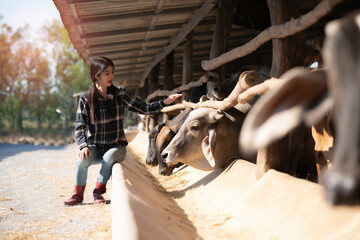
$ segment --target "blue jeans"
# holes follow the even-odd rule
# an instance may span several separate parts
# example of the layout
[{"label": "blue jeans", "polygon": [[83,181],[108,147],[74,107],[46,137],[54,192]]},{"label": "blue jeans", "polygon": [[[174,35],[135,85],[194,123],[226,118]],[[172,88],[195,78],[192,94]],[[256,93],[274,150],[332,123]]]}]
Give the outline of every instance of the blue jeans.
[{"label": "blue jeans", "polygon": [[125,158],[126,154],[126,148],[123,146],[115,146],[106,151],[102,157],[99,150],[94,147],[90,147],[91,155],[89,158],[82,159],[80,158],[77,159],[76,163],[75,184],[79,186],[85,186],[86,184],[88,171],[88,167],[96,163],[101,163],[101,167],[99,175],[99,183],[105,185],[110,178],[113,164],[122,162]]}]

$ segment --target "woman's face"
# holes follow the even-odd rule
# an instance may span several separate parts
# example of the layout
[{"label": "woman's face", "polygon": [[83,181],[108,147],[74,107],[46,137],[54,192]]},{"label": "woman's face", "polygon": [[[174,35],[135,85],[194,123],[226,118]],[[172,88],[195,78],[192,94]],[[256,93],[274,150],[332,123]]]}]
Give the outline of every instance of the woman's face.
[{"label": "woman's face", "polygon": [[109,87],[113,84],[112,83],[114,76],[114,68],[112,66],[108,66],[97,78],[100,86]]}]

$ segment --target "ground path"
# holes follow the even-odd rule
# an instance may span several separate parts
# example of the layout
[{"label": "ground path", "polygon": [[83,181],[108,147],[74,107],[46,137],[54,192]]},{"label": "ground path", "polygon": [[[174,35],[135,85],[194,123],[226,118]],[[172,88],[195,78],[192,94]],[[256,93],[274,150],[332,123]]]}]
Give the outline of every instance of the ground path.
[{"label": "ground path", "polygon": [[[0,143],[0,180],[1,184],[0,193],[0,239],[111,239],[111,220],[110,203],[98,206],[93,205],[92,191],[96,180],[100,165],[94,165],[89,168],[87,186],[85,193],[84,204],[72,207],[67,207],[62,204],[71,194],[74,186],[74,172],[76,155],[78,151],[75,143],[61,147],[47,147],[41,146]],[[110,190],[108,185],[108,191],[105,195],[106,200],[110,198]]]},{"label": "ground path", "polygon": [[[130,203],[140,234],[138,239],[203,239],[207,240],[218,239],[276,239],[281,240],[293,239],[297,240],[310,239],[360,239],[360,206],[350,207],[343,206],[333,207],[325,202],[323,188],[319,185],[271,170],[258,181],[253,175],[256,166],[240,159],[224,169],[220,169],[210,172],[204,172],[188,167],[179,169],[170,177],[157,175],[157,168],[145,166],[144,161],[146,153],[148,133],[140,132],[130,144],[127,158],[122,164],[127,185],[130,195]],[[110,204],[96,206],[92,204],[92,192],[100,165],[90,166],[84,204],[72,207],[65,207],[62,202],[70,196],[73,189],[75,160],[78,151],[75,143],[62,147],[46,147],[30,145],[0,144],[0,179],[2,186],[0,190],[0,239],[111,239],[111,219]],[[110,199],[110,183],[105,198]],[[155,236],[168,236],[172,238],[163,238]]]}]

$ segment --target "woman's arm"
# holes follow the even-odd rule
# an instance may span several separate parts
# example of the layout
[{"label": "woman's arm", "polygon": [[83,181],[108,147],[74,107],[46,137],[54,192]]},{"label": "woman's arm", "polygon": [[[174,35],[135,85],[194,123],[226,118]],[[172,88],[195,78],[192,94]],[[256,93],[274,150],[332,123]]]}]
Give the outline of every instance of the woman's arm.
[{"label": "woman's arm", "polygon": [[75,129],[75,134],[76,140],[80,150],[81,150],[86,147],[87,149],[88,145],[86,134],[87,129],[88,130],[90,119],[89,109],[87,107],[87,103],[84,96],[81,96],[79,100],[76,116]]},{"label": "woman's arm", "polygon": [[129,110],[140,113],[141,114],[149,114],[160,111],[165,105],[171,104],[174,101],[182,95],[180,94],[176,94],[170,95],[167,99],[150,103],[147,103],[142,101],[138,98],[134,96],[129,92],[125,89],[123,89],[124,93],[124,100],[125,104],[129,107]]}]

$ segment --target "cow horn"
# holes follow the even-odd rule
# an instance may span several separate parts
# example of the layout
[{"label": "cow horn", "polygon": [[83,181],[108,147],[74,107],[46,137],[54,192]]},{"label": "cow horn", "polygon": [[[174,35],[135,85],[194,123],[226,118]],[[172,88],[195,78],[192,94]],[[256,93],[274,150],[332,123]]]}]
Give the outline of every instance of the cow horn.
[{"label": "cow horn", "polygon": [[215,110],[217,111],[213,111],[209,114],[209,118],[215,122],[217,122],[221,120],[224,116],[224,115],[223,111],[219,110]]}]

